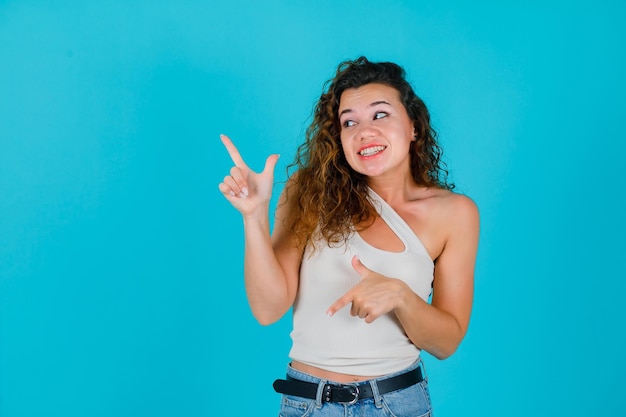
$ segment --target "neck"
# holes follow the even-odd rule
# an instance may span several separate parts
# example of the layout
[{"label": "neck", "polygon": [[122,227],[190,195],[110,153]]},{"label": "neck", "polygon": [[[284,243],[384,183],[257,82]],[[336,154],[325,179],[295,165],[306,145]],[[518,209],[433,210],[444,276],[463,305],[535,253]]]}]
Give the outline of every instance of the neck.
[{"label": "neck", "polygon": [[410,197],[413,191],[418,187],[414,182],[410,175],[406,175],[406,176],[398,178],[389,177],[385,178],[373,177],[367,179],[368,186],[377,194],[384,199],[387,203],[392,204],[395,202],[404,202],[411,199]]}]

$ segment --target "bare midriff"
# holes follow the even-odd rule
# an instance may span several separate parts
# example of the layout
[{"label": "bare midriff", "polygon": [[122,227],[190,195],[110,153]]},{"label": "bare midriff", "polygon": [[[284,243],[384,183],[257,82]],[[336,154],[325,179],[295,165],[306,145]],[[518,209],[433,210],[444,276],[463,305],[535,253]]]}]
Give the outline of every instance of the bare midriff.
[{"label": "bare midriff", "polygon": [[302,372],[328,381],[332,381],[342,383],[354,383],[376,378],[380,376],[370,376],[354,375],[334,372],[322,369],[296,361],[292,361],[290,365],[292,368]]}]

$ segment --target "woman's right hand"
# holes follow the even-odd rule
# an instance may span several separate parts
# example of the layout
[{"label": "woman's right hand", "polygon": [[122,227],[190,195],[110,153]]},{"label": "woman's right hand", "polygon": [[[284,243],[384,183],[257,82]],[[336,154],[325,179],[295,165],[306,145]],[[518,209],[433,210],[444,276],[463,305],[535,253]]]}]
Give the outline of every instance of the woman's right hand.
[{"label": "woman's right hand", "polygon": [[230,139],[225,135],[220,135],[221,140],[228,152],[234,164],[229,173],[219,185],[219,189],[225,197],[244,217],[257,214],[267,215],[268,204],[271,198],[274,176],[274,171],[279,155],[275,154],[270,155],[267,159],[263,171],[259,173],[252,171],[243,160],[238,150]]}]

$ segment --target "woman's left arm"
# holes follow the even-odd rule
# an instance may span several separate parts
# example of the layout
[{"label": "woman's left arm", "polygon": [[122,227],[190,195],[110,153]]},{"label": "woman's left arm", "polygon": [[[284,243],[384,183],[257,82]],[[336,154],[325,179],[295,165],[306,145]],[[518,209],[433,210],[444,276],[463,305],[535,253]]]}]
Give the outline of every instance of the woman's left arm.
[{"label": "woman's left arm", "polygon": [[460,195],[455,195],[445,218],[438,222],[442,225],[445,244],[435,263],[432,304],[429,304],[421,298],[402,280],[386,277],[365,267],[355,255],[352,261],[352,267],[361,275],[361,281],[347,292],[327,309],[327,314],[331,316],[349,304],[351,315],[360,317],[369,324],[384,314],[394,312],[413,344],[438,358],[443,359],[453,354],[461,342],[468,328],[473,298],[474,270],[479,234],[479,216],[477,207],[470,198]]},{"label": "woman's left arm", "polygon": [[399,302],[393,310],[410,339],[415,345],[440,359],[447,358],[455,352],[467,332],[472,307],[474,284],[474,271],[479,235],[479,214],[475,203],[467,197],[456,194],[450,215],[446,222],[447,235],[444,247],[435,264],[432,301],[429,305],[400,280],[400,293]]}]

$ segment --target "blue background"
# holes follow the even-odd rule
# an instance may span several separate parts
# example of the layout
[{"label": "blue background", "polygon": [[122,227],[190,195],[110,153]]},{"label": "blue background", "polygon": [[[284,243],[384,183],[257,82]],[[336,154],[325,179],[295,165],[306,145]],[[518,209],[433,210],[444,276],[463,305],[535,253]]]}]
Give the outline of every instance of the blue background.
[{"label": "blue background", "polygon": [[482,233],[476,273],[475,306],[469,333],[454,357],[441,362],[425,354],[436,416],[617,415],[623,405],[624,333],[624,184],[625,10],[620,1],[542,2],[332,1],[150,1],[66,2],[0,1],[0,416],[277,416],[279,396],[272,391],[271,381],[284,374],[289,346],[290,316],[267,328],[256,324],[249,311],[242,286],[242,228],[240,216],[221,196],[216,187],[231,165],[217,135],[229,133],[252,168],[261,169],[268,153],[281,153],[276,181],[285,180],[285,169],[304,133],[313,104],[340,61],[364,54],[373,60],[394,60],[405,67],[416,90],[429,106],[445,150],[445,157],[458,190],[473,197],[482,211]]}]

